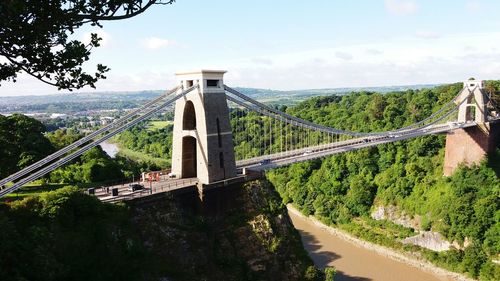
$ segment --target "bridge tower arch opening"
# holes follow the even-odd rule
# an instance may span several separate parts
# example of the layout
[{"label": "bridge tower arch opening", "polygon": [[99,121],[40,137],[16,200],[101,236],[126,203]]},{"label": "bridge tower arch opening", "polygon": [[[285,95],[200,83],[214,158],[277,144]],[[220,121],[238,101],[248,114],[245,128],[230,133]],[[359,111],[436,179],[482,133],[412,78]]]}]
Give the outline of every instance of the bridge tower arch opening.
[{"label": "bridge tower arch opening", "polygon": [[172,173],[178,177],[184,178],[197,177],[200,184],[208,184],[237,176],[236,175],[236,166],[229,114],[223,80],[224,71],[212,70],[201,70],[199,71],[176,73],[180,86],[185,89],[194,85],[198,85],[198,89],[190,92],[176,101],[175,107],[173,141],[172,162]]},{"label": "bridge tower arch opening", "polygon": [[184,108],[183,117],[183,130],[195,130],[196,128],[196,114],[194,106],[192,101],[186,101]]},{"label": "bridge tower arch opening", "polygon": [[[463,88],[461,92],[455,102],[459,105],[458,122],[469,122],[474,121],[480,124],[487,121],[488,111],[486,101],[488,100],[486,91],[484,89],[484,81],[478,81],[472,78],[463,83]],[[460,104],[465,98],[467,100],[461,104]]]},{"label": "bridge tower arch opening", "polygon": [[197,177],[197,139],[191,136],[187,136],[182,138],[182,178],[188,178]]},{"label": "bridge tower arch opening", "polygon": [[475,121],[476,117],[476,106],[474,105],[470,105],[469,103],[466,108],[466,116],[465,121],[467,122],[471,121]]}]

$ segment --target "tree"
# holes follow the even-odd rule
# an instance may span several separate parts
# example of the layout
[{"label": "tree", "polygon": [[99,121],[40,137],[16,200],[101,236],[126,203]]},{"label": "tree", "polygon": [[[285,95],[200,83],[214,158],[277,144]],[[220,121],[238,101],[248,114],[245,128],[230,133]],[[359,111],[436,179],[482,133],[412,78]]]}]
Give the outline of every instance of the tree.
[{"label": "tree", "polygon": [[372,203],[374,198],[374,194],[375,190],[371,182],[370,182],[361,174],[352,177],[350,184],[350,188],[345,198],[345,203],[348,208],[352,214],[358,216],[362,215],[367,214]]},{"label": "tree", "polygon": [[0,177],[4,177],[41,159],[55,150],[49,141],[44,137],[45,127],[40,121],[20,114],[14,114],[8,117],[0,115]]},{"label": "tree", "polygon": [[315,280],[319,280],[320,276],[320,272],[319,271],[315,266],[312,265],[308,267],[307,268],[304,274],[304,280],[311,280],[311,281]]},{"label": "tree", "polygon": [[50,133],[46,134],[47,139],[49,139],[53,146],[57,149],[61,149],[67,146],[81,138],[82,138],[82,135],[72,130],[68,129],[59,129],[55,131]]},{"label": "tree", "polygon": [[489,103],[490,107],[491,107],[497,110],[500,110],[500,81],[493,80],[489,80],[485,82],[485,90],[487,93],[490,99]]},{"label": "tree", "polygon": [[336,271],[335,267],[327,267],[324,269],[325,273],[325,281],[334,281],[336,273]]},{"label": "tree", "polygon": [[7,61],[0,64],[0,81],[16,81],[17,74],[23,71],[45,83],[55,86],[59,89],[79,89],[85,86],[95,87],[95,83],[100,79],[106,79],[104,75],[110,68],[99,63],[95,74],[89,74],[83,71],[82,64],[89,59],[92,49],[99,46],[101,39],[93,32],[90,42],[86,44],[77,40],[70,40],[69,36],[78,28],[86,24],[101,27],[101,21],[120,20],[130,18],[142,13],[154,4],[171,4],[176,0],[104,0],[100,1],[88,0],[5,0],[0,2],[0,53]]}]

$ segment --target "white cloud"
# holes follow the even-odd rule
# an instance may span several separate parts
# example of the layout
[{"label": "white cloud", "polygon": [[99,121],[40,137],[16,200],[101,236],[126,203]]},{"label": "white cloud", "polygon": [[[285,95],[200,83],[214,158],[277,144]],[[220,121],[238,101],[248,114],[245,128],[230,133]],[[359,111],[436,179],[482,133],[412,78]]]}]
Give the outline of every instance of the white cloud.
[{"label": "white cloud", "polygon": [[150,70],[146,71],[142,71],[133,73],[109,73],[106,80],[99,81],[97,85],[97,91],[134,91],[147,90],[170,89],[176,85],[176,78],[174,74],[174,70],[164,70],[160,71],[156,70]]},{"label": "white cloud", "polygon": [[383,54],[383,52],[377,49],[367,49],[366,52],[367,53],[371,55],[375,55],[374,56]]},{"label": "white cloud", "polygon": [[270,66],[274,63],[273,62],[271,59],[265,58],[256,58],[252,59],[253,62],[258,65],[265,65]]},{"label": "white cloud", "polygon": [[8,81],[0,81],[0,96],[16,96],[37,95],[53,93],[57,93],[57,88],[46,84],[29,75],[22,72],[17,75],[16,82]]},{"label": "white cloud", "polygon": [[342,51],[336,51],[335,54],[336,57],[339,58],[343,60],[352,60],[353,58],[352,54]]},{"label": "white cloud", "polygon": [[93,30],[95,31],[86,32],[83,34],[82,39],[81,39],[84,44],[86,44],[90,43],[91,39],[91,34],[94,33],[98,35],[98,36],[103,39],[99,42],[100,44],[100,48],[109,46],[111,39],[111,38],[110,34],[102,30]]},{"label": "white cloud", "polygon": [[418,6],[415,1],[407,0],[385,0],[385,6],[388,11],[392,14],[399,15],[404,15],[416,13],[418,10]]},{"label": "white cloud", "polygon": [[[227,62],[224,68],[228,70],[227,77],[225,83],[231,85],[289,90],[295,89],[403,85],[427,83],[437,83],[458,82],[472,76],[481,79],[496,79],[500,70],[500,50],[492,48],[500,44],[500,33],[485,33],[481,34],[464,34],[459,36],[437,37],[430,43],[428,39],[413,37],[394,39],[381,42],[339,47],[335,48],[311,50],[292,53],[270,54],[274,62],[272,67],[265,67],[257,65],[248,60],[243,60]],[[348,60],[340,59],[334,54],[347,52],[353,58]]]},{"label": "white cloud", "polygon": [[431,31],[417,31],[416,33],[416,37],[424,39],[436,39],[441,37],[441,35],[435,32]]},{"label": "white cloud", "polygon": [[481,1],[477,0],[467,0],[465,4],[467,11],[480,12],[482,9],[482,5]]},{"label": "white cloud", "polygon": [[173,41],[167,39],[155,37],[150,37],[143,40],[142,43],[145,48],[151,50],[155,50],[169,46],[173,45]]},{"label": "white cloud", "polygon": [[[167,64],[156,68],[152,66],[149,70],[126,70],[114,69],[106,75],[108,79],[97,82],[97,90],[86,88],[81,91],[126,91],[156,89],[168,89],[175,85],[175,72],[182,69],[226,69],[225,83],[230,86],[242,86],[288,90],[313,88],[357,87],[457,82],[472,77],[480,79],[497,79],[500,72],[500,47],[500,31],[490,33],[468,34],[439,37],[431,41],[413,36],[355,45],[343,45],[337,47],[275,54],[269,53],[254,57],[222,60],[215,58],[211,61],[190,60],[172,64]],[[0,96],[11,95],[53,93],[57,90],[23,74],[17,83],[4,83],[0,88]],[[339,59],[336,54],[347,54],[351,59]]]}]

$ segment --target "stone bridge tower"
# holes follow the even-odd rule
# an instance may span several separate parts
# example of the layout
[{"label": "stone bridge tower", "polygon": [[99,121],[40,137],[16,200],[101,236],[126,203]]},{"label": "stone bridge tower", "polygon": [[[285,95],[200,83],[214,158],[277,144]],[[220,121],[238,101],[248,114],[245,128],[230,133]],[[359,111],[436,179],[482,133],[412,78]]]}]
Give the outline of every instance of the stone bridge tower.
[{"label": "stone bridge tower", "polygon": [[486,103],[487,99],[488,99],[484,90],[484,82],[470,79],[464,83],[463,89],[458,98],[455,102],[458,104],[462,101],[472,92],[471,96],[459,107],[458,120],[456,121],[461,122],[474,121],[479,124],[486,122],[486,118],[488,115]]},{"label": "stone bridge tower", "polygon": [[[500,129],[500,124],[488,123],[488,110],[486,104],[488,98],[484,90],[484,82],[471,79],[463,83],[464,87],[455,102],[458,106],[466,97],[467,99],[459,108],[457,121],[461,123],[476,122],[477,126],[454,130],[447,134],[446,142],[444,168],[444,175],[450,176],[460,164],[471,165],[480,163],[488,153],[494,151],[496,146]],[[472,92],[469,98],[467,97]]]},{"label": "stone bridge tower", "polygon": [[179,178],[188,178],[197,177],[200,183],[207,184],[237,176],[231,127],[223,80],[223,76],[226,71],[208,70],[200,70],[200,71],[176,73],[177,78],[184,89],[199,84],[199,90],[194,90],[176,101],[175,108],[172,159],[172,173]]}]

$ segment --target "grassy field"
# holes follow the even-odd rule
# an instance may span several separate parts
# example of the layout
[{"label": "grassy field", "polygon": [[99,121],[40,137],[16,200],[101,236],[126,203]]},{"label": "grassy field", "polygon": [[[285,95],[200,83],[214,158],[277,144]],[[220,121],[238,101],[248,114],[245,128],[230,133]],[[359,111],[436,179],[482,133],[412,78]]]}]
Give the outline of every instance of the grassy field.
[{"label": "grassy field", "polygon": [[0,201],[7,201],[20,200],[26,197],[31,196],[35,196],[40,194],[46,192],[58,189],[68,185],[77,186],[83,189],[86,189],[92,187],[99,187],[105,184],[100,182],[92,183],[79,183],[75,184],[65,183],[42,183],[41,181],[37,180],[22,187],[16,191],[12,193],[8,194],[1,198],[0,197]]},{"label": "grassy field", "polygon": [[34,182],[29,184],[25,186],[12,193],[8,194],[0,199],[2,201],[6,201],[17,200],[22,199],[28,196],[33,196],[38,195],[43,192],[51,191],[62,187],[67,185],[69,184],[45,184],[43,185],[37,182]]},{"label": "grassy field", "polygon": [[148,130],[152,130],[151,131],[160,129],[164,128],[173,123],[172,121],[150,121],[148,125]]},{"label": "grassy field", "polygon": [[165,168],[170,167],[170,159],[166,159],[153,157],[148,155],[141,152],[134,151],[120,146],[120,151],[119,149],[118,155],[131,159],[138,162],[150,162],[154,163],[162,168]]}]

